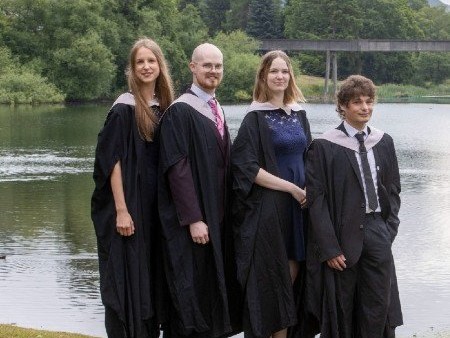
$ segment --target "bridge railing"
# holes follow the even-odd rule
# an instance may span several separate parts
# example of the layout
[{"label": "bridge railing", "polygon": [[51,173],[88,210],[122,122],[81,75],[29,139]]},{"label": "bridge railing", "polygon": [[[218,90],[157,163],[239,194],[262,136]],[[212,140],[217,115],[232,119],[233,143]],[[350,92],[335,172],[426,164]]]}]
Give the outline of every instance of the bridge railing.
[{"label": "bridge railing", "polygon": [[384,39],[368,39],[346,40],[308,40],[286,39],[263,39],[260,49],[264,51],[276,49],[281,49],[287,51],[338,51],[361,52],[421,52],[425,51],[436,52],[450,52],[450,40],[406,40]]}]

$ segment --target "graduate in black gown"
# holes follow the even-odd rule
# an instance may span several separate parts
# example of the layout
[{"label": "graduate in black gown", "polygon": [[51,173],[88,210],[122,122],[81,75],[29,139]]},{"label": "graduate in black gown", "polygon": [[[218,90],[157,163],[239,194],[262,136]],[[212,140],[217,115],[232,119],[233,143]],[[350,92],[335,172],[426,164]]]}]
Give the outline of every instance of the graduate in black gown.
[{"label": "graduate in black gown", "polygon": [[173,100],[172,84],[165,59],[159,46],[152,40],[144,38],[137,41],[131,49],[127,74],[128,83],[130,92],[120,95],[108,113],[104,126],[99,134],[95,157],[94,174],[95,188],[92,198],[92,217],[97,238],[99,262],[101,298],[105,308],[105,326],[108,337],[127,338],[136,338],[159,337],[159,318],[158,307],[162,277],[160,263],[162,259],[158,253],[160,242],[160,228],[157,207],[157,175],[159,146],[158,139],[158,125],[161,114]]},{"label": "graduate in black gown", "polygon": [[307,193],[310,215],[310,234],[307,258],[308,274],[307,282],[308,308],[316,320],[316,328],[323,338],[390,338],[395,336],[395,328],[402,324],[402,316],[391,246],[397,234],[400,221],[398,216],[400,205],[400,175],[392,136],[368,125],[374,109],[376,88],[371,80],[359,75],[352,75],[342,83],[337,96],[337,110],[343,122],[337,128],[327,131],[313,141],[307,153],[306,175]]},{"label": "graduate in black gown", "polygon": [[311,140],[310,128],[305,112],[297,102],[305,100],[296,84],[291,64],[287,55],[281,51],[272,51],[263,56],[256,78],[252,103],[242,123],[232,147],[232,168],[235,197],[233,211],[235,215],[236,251],[238,278],[245,293],[244,324],[245,337],[268,338],[286,338],[288,328],[297,324],[297,313],[293,289],[293,285],[299,277],[300,266],[305,262],[305,213],[302,208],[306,203],[305,180],[305,157],[306,149]]},{"label": "graduate in black gown", "polygon": [[230,138],[222,110],[215,96],[215,91],[222,79],[223,71],[223,57],[221,52],[216,46],[206,43],[195,48],[189,66],[193,76],[193,83],[188,92],[182,95],[168,108],[161,121],[161,133],[159,207],[162,226],[165,270],[171,298],[170,320],[164,328],[164,337],[200,337],[211,338],[223,336],[232,331],[227,290],[225,259],[227,244],[225,240],[226,224],[226,200],[229,177],[229,164]]}]

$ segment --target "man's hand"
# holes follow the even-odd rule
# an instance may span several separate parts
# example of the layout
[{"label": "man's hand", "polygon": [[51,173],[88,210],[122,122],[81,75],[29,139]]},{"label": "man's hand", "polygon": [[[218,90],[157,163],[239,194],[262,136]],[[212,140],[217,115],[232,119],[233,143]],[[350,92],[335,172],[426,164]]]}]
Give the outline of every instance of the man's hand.
[{"label": "man's hand", "polygon": [[190,233],[192,238],[195,243],[202,244],[206,244],[209,242],[208,227],[203,221],[200,221],[190,224]]},{"label": "man's hand", "polygon": [[340,255],[336,257],[328,260],[327,259],[327,263],[329,267],[337,270],[342,271],[346,268],[346,264],[345,263],[346,259],[345,259],[344,255]]}]

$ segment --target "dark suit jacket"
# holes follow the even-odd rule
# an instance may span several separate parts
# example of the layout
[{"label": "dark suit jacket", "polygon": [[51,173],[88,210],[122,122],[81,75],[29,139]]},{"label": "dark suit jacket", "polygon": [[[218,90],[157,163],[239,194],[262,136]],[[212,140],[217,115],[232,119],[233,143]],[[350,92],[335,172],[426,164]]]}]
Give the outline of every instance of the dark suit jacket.
[{"label": "dark suit jacket", "polygon": [[[308,237],[307,262],[306,300],[308,312],[312,317],[308,317],[309,330],[316,333],[320,331],[322,337],[339,337],[339,319],[334,276],[336,274],[324,262],[343,253],[346,258],[347,268],[357,263],[361,254],[363,243],[363,232],[366,204],[361,175],[354,151],[328,139],[318,138],[313,141],[307,153],[306,172],[306,189],[310,215],[310,223]],[[387,224],[393,241],[397,233],[399,223],[398,214],[400,203],[400,180],[397,160],[392,138],[384,133],[373,147],[377,170],[378,192],[382,216]],[[391,301],[386,326],[393,328],[402,324],[403,320],[394,266],[391,284]]]},{"label": "dark suit jacket", "polygon": [[[364,220],[366,209],[364,192],[359,168],[354,151],[350,149],[326,139],[315,139],[310,147],[307,156],[307,175],[306,180],[307,192],[311,221],[311,236],[316,245],[316,252],[322,262],[342,254],[347,258],[346,265],[351,267],[358,261],[362,249]],[[399,222],[398,215],[400,204],[400,179],[397,159],[392,138],[388,134],[384,134],[373,149],[377,170],[378,192],[382,216],[387,224],[393,241],[397,233]]]}]

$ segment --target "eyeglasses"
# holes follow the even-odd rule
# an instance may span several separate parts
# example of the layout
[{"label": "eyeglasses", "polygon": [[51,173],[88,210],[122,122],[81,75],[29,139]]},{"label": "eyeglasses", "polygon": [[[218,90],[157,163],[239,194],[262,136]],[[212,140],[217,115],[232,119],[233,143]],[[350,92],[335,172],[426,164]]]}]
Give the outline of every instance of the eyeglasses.
[{"label": "eyeglasses", "polygon": [[[211,71],[215,70],[221,72],[223,68],[223,66],[224,65],[220,64],[205,63],[200,65],[205,71]],[[194,63],[198,64],[197,62]]]}]

